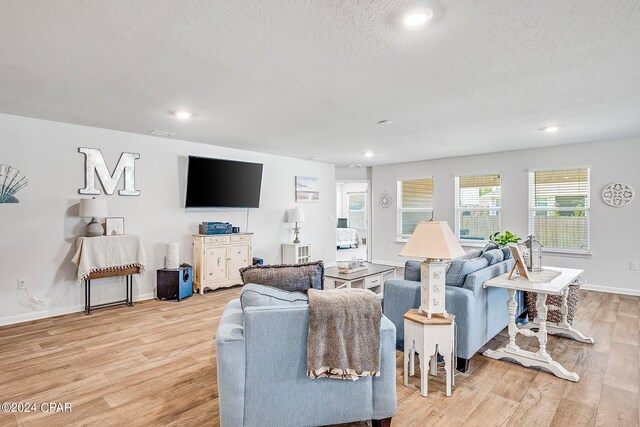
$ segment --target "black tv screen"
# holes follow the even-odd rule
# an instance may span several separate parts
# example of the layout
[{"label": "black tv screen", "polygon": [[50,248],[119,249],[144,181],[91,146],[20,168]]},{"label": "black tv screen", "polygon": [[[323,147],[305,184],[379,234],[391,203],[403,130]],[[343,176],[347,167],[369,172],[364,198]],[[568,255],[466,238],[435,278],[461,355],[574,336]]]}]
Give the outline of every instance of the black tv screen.
[{"label": "black tv screen", "polygon": [[204,207],[250,208],[259,208],[263,164],[189,156],[187,180],[186,201],[185,205],[187,208]]}]

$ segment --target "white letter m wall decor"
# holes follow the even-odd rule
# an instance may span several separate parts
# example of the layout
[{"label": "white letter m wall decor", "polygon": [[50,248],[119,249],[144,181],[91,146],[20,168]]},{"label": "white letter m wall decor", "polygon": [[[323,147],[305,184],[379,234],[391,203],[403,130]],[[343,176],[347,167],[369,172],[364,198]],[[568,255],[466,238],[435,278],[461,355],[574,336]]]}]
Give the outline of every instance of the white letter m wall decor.
[{"label": "white letter m wall decor", "polygon": [[124,189],[118,191],[118,195],[135,196],[140,195],[140,191],[135,189],[135,160],[140,158],[140,155],[136,153],[123,152],[112,175],[110,174],[100,149],[96,149],[80,147],[78,151],[85,155],[85,187],[78,190],[80,194],[89,195],[98,195],[102,192],[95,187],[95,182],[96,174],[106,194],[112,195],[123,174],[124,174]]}]

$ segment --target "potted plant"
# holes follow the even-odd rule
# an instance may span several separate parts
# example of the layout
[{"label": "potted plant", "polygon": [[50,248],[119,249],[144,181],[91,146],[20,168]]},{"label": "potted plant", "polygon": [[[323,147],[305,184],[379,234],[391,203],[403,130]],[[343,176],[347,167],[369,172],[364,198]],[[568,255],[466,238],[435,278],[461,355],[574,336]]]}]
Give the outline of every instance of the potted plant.
[{"label": "potted plant", "polygon": [[490,236],[490,241],[495,243],[501,247],[504,247],[511,243],[517,244],[522,238],[514,234],[509,231],[502,233],[499,231]]}]

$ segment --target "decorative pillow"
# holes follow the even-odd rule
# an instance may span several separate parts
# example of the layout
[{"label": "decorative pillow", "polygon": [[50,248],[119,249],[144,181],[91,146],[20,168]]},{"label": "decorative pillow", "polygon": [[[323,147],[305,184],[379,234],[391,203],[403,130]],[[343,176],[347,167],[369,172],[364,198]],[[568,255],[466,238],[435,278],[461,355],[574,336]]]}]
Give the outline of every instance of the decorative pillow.
[{"label": "decorative pillow", "polygon": [[411,281],[421,281],[421,261],[410,260],[405,263],[404,279]]},{"label": "decorative pillow", "polygon": [[458,258],[459,259],[471,259],[480,257],[482,254],[482,250],[478,249],[474,249],[470,250],[464,255]]},{"label": "decorative pillow", "polygon": [[499,245],[494,242],[490,242],[485,245],[481,252],[483,254],[491,250],[498,249],[499,249]]},{"label": "decorative pillow", "polygon": [[309,288],[322,290],[324,287],[324,266],[322,261],[295,265],[261,265],[251,266],[240,269],[241,278],[245,285],[249,283],[275,287],[283,290],[290,291],[306,292]]},{"label": "decorative pillow", "polygon": [[488,265],[492,265],[503,261],[504,257],[502,250],[498,249],[494,249],[486,252],[482,254],[482,258],[483,257],[488,260]]},{"label": "decorative pillow", "polygon": [[255,284],[246,284],[242,289],[240,300],[243,311],[246,307],[259,306],[286,305],[304,305],[308,304],[308,299],[307,295],[301,292],[290,292],[272,287]]},{"label": "decorative pillow", "polygon": [[513,257],[511,251],[508,246],[504,246],[506,247],[501,248],[501,250],[503,253],[503,260],[507,260]]},{"label": "decorative pillow", "polygon": [[446,285],[460,287],[463,285],[467,275],[488,266],[488,260],[484,257],[480,257],[478,258],[470,259],[466,260],[462,259],[455,259],[450,263],[450,267],[446,275]]}]

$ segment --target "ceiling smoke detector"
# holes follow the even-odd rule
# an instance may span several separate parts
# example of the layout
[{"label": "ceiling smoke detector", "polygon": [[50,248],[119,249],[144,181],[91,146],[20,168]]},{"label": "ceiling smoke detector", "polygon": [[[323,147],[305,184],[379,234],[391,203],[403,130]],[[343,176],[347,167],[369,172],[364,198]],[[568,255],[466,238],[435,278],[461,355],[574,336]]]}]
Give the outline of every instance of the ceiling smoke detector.
[{"label": "ceiling smoke detector", "polygon": [[149,132],[150,135],[166,137],[171,137],[175,135],[175,133],[157,130],[153,130]]}]

